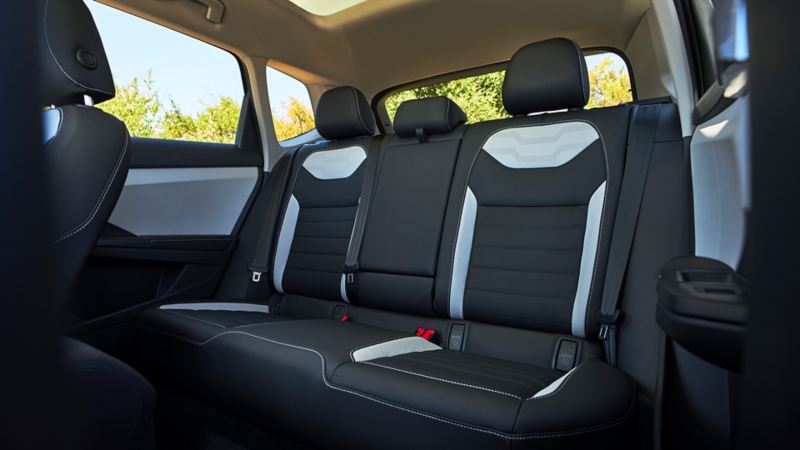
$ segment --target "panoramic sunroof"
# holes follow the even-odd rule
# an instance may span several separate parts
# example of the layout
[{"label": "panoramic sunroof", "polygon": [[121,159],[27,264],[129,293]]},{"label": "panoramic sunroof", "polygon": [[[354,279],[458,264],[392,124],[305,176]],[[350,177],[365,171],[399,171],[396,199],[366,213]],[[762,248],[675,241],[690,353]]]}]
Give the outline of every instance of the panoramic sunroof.
[{"label": "panoramic sunroof", "polygon": [[293,3],[303,9],[313,14],[321,16],[326,16],[334,14],[363,2],[367,0],[289,0]]}]

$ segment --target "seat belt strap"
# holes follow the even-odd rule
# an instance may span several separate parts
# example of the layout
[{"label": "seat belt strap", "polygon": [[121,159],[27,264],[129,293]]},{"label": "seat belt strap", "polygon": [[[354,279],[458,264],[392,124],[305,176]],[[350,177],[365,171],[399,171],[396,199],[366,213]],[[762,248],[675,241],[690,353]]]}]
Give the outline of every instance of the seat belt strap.
[{"label": "seat belt strap", "polygon": [[264,225],[258,238],[251,263],[247,267],[252,275],[247,290],[247,298],[257,298],[261,291],[260,284],[264,273],[268,273],[270,269],[275,232],[291,174],[293,170],[293,164],[297,151],[304,146],[300,146],[297,150],[290,150],[281,158],[273,169],[272,176],[268,179],[269,197],[267,209],[264,218]]},{"label": "seat belt strap", "polygon": [[[344,271],[346,281],[348,285],[355,284],[355,274],[359,269],[359,256],[372,195],[381,152],[379,151],[380,143],[382,142],[380,137],[375,137],[370,142],[368,150],[367,165],[362,184],[361,194],[352,232],[346,256]],[[348,296],[354,293],[348,292]]]},{"label": "seat belt strap", "polygon": [[637,105],[632,114],[631,128],[619,201],[616,214],[600,310],[600,332],[599,337],[603,342],[606,358],[609,363],[613,365],[617,363],[616,347],[617,327],[621,314],[618,306],[637,225],[657,132],[660,114],[662,110],[661,105]]}]

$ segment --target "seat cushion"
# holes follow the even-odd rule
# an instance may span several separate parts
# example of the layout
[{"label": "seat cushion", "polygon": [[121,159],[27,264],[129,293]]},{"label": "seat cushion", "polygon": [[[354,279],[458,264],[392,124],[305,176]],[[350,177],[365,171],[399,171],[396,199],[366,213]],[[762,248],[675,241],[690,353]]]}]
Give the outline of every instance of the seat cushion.
[{"label": "seat cushion", "polygon": [[140,316],[139,322],[140,326],[165,334],[192,342],[203,342],[223,332],[248,327],[259,324],[290,320],[284,316],[269,313],[268,305],[245,303],[223,302],[181,303],[161,306],[147,310]]},{"label": "seat cushion", "polygon": [[583,433],[622,425],[634,410],[635,388],[629,378],[620,371],[596,359],[589,360],[567,373],[461,352],[441,350],[406,354],[389,358],[343,364],[333,373],[332,382],[337,385],[421,414],[431,415],[439,419],[500,434],[510,439],[544,437],[562,434]]}]

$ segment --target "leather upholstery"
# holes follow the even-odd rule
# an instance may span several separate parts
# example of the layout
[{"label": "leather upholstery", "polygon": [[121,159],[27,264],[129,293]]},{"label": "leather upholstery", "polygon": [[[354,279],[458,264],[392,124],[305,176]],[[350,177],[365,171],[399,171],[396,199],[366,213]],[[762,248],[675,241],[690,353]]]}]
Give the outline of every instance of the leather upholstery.
[{"label": "leather upholstery", "polygon": [[[268,301],[278,317],[292,319],[261,322],[209,312],[188,318],[151,309],[140,318],[140,341],[143,354],[154,369],[239,415],[325,448],[620,448],[637,401],[636,386],[630,376],[602,361],[596,319],[628,142],[630,106],[519,117],[465,126],[442,99],[413,103],[398,112],[401,131],[397,135],[384,137],[377,151],[377,165],[368,208],[351,303],[329,301],[333,297],[311,291],[329,283],[313,273],[297,273],[291,285],[304,296],[276,295]],[[586,99],[585,67],[579,49],[571,41],[555,40],[524,47],[510,64],[504,93],[506,105],[512,114],[582,106]],[[357,362],[352,353],[364,347],[412,336],[418,327],[435,330],[433,341],[444,349],[404,354]],[[474,233],[467,258],[457,250],[468,189],[475,198]],[[465,267],[463,309],[456,315],[451,303],[456,262]],[[575,346],[574,369],[557,370],[559,345],[567,340]],[[324,183],[303,183],[307,199],[340,195],[326,192]],[[592,199],[597,192],[605,193],[596,218],[591,218]],[[582,274],[587,274],[584,302],[575,307]],[[492,135],[509,130],[499,144],[490,142]],[[592,220],[598,231],[590,240],[586,238]],[[593,259],[584,265],[586,248]],[[308,423],[314,423],[315,433],[308,433]]]},{"label": "leather upholstery", "polygon": [[64,447],[86,450],[125,449],[155,449],[153,430],[153,417],[156,401],[156,392],[147,380],[132,368],[117,359],[74,339],[64,338],[62,342],[65,390],[70,411],[65,417],[67,437]]},{"label": "leather upholstery", "polygon": [[39,33],[41,80],[41,104],[56,105],[83,103],[83,96],[88,95],[97,103],[113,98],[115,94],[115,87],[110,68],[101,39],[90,12],[82,0],[43,0],[40,15],[42,21]]},{"label": "leather upholstery", "polygon": [[369,104],[363,94],[358,89],[348,86],[340,86],[324,92],[319,99],[315,116],[317,131],[326,139],[333,140],[351,138],[372,135],[375,129],[375,119]]},{"label": "leather upholstery", "polygon": [[467,121],[467,116],[459,106],[446,97],[441,96],[422,99],[409,100],[401,104],[397,111],[393,125],[395,133],[401,137],[416,137],[418,130],[422,130],[425,136],[448,133]]},{"label": "leather upholstery", "polygon": [[55,255],[59,264],[58,277],[66,288],[72,285],[87,259],[102,229],[112,212],[126,179],[130,155],[128,149],[129,136],[125,125],[117,119],[96,108],[80,105],[65,105],[46,111],[42,114],[47,117],[57,116],[57,130],[45,144],[46,163],[50,179],[48,185],[54,211],[52,228]]},{"label": "leather upholstery", "polygon": [[522,115],[536,112],[575,108],[582,108],[589,100],[589,85],[587,68],[582,52],[575,42],[563,38],[558,38],[527,45],[516,52],[509,63],[503,85],[503,104],[510,115]]}]

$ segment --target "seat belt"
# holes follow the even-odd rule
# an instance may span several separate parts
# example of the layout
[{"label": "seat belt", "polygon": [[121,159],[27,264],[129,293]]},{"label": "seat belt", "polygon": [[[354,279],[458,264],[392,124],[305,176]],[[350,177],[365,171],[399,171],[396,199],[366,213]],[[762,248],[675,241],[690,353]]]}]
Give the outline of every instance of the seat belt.
[{"label": "seat belt", "polygon": [[612,366],[617,364],[616,344],[617,325],[620,319],[621,313],[618,306],[640,212],[645,185],[647,179],[661,111],[660,105],[636,105],[633,114],[631,136],[628,147],[622,184],[609,255],[608,265],[600,308],[600,332],[599,337],[603,342],[606,359]]},{"label": "seat belt", "polygon": [[[355,274],[359,269],[359,258],[364,232],[372,195],[374,188],[374,184],[381,154],[380,147],[381,137],[375,137],[370,143],[368,151],[367,165],[362,184],[361,194],[351,237],[348,247],[344,268],[345,279],[348,286],[355,283]],[[348,292],[348,296],[355,294]]]},{"label": "seat belt", "polygon": [[247,266],[252,275],[246,291],[246,298],[251,299],[259,298],[259,294],[263,292],[262,277],[263,273],[269,273],[270,269],[274,239],[273,239],[282,207],[290,176],[293,171],[293,164],[297,151],[305,146],[301,146],[288,152],[279,160],[272,172],[274,176],[270,180],[270,195],[267,210],[264,219],[265,224],[259,235],[251,263]]}]

